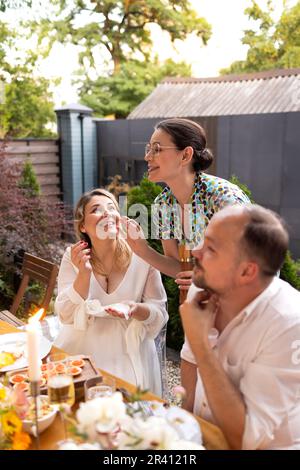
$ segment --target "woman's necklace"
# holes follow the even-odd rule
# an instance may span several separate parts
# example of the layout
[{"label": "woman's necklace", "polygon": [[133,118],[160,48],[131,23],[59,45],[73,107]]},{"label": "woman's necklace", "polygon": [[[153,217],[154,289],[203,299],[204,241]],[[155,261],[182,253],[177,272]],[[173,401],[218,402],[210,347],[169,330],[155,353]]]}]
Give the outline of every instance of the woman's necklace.
[{"label": "woman's necklace", "polygon": [[104,278],[108,289],[109,279],[114,267],[114,263],[115,253],[114,253],[110,270],[107,272],[103,269],[103,265],[98,259],[92,251],[92,265],[96,273]]}]

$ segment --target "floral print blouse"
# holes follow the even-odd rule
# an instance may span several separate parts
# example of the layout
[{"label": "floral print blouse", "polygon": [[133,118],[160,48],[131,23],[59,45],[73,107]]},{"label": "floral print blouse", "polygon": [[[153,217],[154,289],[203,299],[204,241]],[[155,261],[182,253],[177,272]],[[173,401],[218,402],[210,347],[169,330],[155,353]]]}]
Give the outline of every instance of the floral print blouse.
[{"label": "floral print blouse", "polygon": [[185,205],[184,210],[184,232],[182,228],[180,205],[168,186],[157,196],[154,202],[154,209],[152,213],[152,237],[158,239],[165,240],[174,239],[186,245],[189,249],[193,249],[201,243],[204,237],[204,233],[207,226],[214,213],[226,206],[237,204],[249,204],[250,200],[242,190],[237,186],[224,179],[211,175],[203,173],[196,173],[194,187],[194,191],[191,197],[190,203]]}]

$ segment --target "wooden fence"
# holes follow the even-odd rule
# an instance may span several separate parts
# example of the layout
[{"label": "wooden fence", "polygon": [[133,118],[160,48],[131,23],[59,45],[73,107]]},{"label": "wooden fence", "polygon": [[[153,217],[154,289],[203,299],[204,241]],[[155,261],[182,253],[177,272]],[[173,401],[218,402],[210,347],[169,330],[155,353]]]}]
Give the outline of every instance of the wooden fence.
[{"label": "wooden fence", "polygon": [[32,164],[41,188],[41,193],[49,198],[57,200],[61,198],[60,164],[59,155],[59,146],[57,140],[29,139],[19,139],[17,140],[12,140],[8,142],[5,152],[13,161],[23,162],[30,161]]}]

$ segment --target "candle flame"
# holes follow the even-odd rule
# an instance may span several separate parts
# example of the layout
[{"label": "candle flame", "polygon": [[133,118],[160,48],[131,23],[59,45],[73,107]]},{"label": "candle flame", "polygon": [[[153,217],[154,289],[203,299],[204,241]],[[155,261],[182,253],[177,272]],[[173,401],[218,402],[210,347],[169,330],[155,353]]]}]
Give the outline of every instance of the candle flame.
[{"label": "candle flame", "polygon": [[39,322],[43,317],[44,313],[44,308],[41,308],[33,315],[29,318],[28,323],[30,324]]}]

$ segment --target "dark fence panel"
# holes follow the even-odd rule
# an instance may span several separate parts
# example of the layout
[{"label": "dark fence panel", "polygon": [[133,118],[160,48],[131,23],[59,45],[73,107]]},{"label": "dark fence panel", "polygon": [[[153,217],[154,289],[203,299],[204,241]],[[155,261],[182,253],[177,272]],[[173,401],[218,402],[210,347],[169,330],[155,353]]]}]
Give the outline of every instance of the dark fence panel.
[{"label": "dark fence panel", "polygon": [[[162,119],[138,119],[134,120],[116,120],[112,121],[104,120],[96,120],[97,132],[97,144],[99,175],[99,185],[106,185],[108,182],[108,178],[117,174],[121,175],[123,181],[138,184],[147,168],[147,164],[144,160],[144,149],[145,145],[149,140],[153,132],[154,126]],[[194,119],[204,127],[208,136],[208,144],[216,156],[217,148],[217,118],[204,118]],[[210,168],[210,172],[214,173],[215,169],[215,164]]]},{"label": "dark fence panel", "polygon": [[300,113],[277,113],[273,114],[228,116],[218,117],[218,150],[216,174],[227,179],[233,174],[249,187],[256,202],[281,214],[288,224],[290,229],[291,241],[290,246],[294,256],[300,257],[300,199],[299,194],[300,172],[300,143],[299,139],[300,119]]}]

